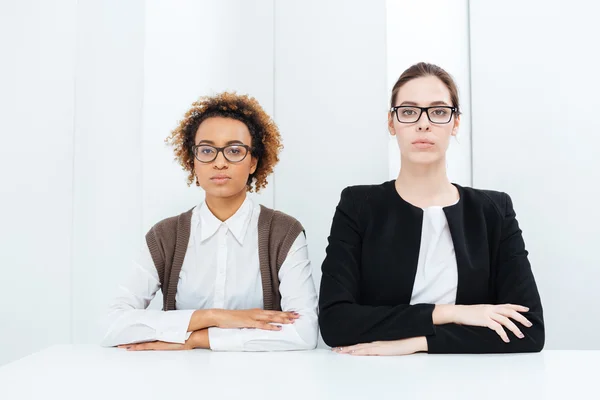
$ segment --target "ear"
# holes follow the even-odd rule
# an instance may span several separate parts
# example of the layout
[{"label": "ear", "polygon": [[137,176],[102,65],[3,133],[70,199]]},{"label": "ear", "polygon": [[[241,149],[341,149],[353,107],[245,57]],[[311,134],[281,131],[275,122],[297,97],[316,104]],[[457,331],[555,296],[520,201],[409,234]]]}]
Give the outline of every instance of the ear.
[{"label": "ear", "polygon": [[390,135],[395,136],[396,134],[393,121],[393,116],[391,112],[388,112],[388,130],[390,134]]},{"label": "ear", "polygon": [[456,116],[454,122],[454,126],[451,133],[452,136],[457,136],[458,131],[460,124],[460,116]]},{"label": "ear", "polygon": [[256,171],[258,163],[258,159],[256,157],[252,156],[251,158],[250,175],[255,173],[254,172]]}]

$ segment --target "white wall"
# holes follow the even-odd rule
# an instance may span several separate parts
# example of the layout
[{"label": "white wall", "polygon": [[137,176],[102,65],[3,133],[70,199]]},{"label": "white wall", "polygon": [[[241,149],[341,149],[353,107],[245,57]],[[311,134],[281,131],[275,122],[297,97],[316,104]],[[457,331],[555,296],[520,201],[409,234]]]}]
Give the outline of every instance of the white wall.
[{"label": "white wall", "polygon": [[[1,292],[6,304],[25,293],[31,294],[12,308],[2,307],[0,364],[55,343],[97,343],[103,333],[100,324],[110,297],[142,243],[145,231],[160,219],[185,210],[204,199],[201,189],[186,186],[186,176],[163,141],[197,97],[227,90],[253,94],[279,124],[286,148],[267,189],[255,196],[261,203],[287,211],[302,221],[308,233],[317,287],[331,218],[342,188],[351,184],[380,182],[386,179],[387,152],[385,57],[385,3],[356,1],[306,2],[301,5],[270,0],[182,1],[166,3],[157,0],[128,2],[80,0],[53,4],[5,2],[2,6],[2,47],[13,64],[1,63],[2,90],[0,100],[8,112],[1,123],[8,147],[2,147],[2,169],[21,167],[3,179],[2,226],[3,251],[13,249],[6,265],[16,264],[19,268],[1,268],[15,284]],[[337,158],[338,144],[359,143],[366,133],[374,137]],[[29,104],[42,100],[44,106],[32,121]],[[42,251],[31,251],[28,246],[43,239]],[[25,150],[35,161],[22,162]],[[43,321],[42,339],[36,330]],[[16,33],[18,40],[5,40]]]},{"label": "white wall", "polygon": [[39,1],[0,2],[0,139],[0,283],[0,364],[57,343],[69,342],[71,313],[71,250],[73,157],[74,79],[74,62],[76,7],[75,1]]},{"label": "white wall", "polygon": [[[164,140],[177,125],[193,102],[201,96],[212,95],[225,91],[233,91],[254,96],[269,115],[273,113],[273,0],[261,0],[250,2],[242,0],[210,1],[178,0],[175,8],[172,2],[154,0],[146,2],[145,25],[144,82],[144,101],[142,147],[143,183],[141,196],[142,226],[139,243],[143,244],[143,236],[150,227],[161,219],[186,211],[204,199],[204,192],[194,185],[186,186],[187,174],[174,159],[172,148],[166,146]],[[266,206],[273,207],[273,184],[252,196]],[[160,292],[151,304],[152,308],[162,308],[162,298]]]},{"label": "white wall", "polygon": [[[203,95],[212,95],[226,90],[250,94],[256,98],[269,114],[273,113],[273,0],[246,1],[242,0],[210,1],[181,0],[174,2],[153,0],[146,3],[146,25],[144,71],[143,156],[143,190],[142,203],[144,231],[163,218],[185,211],[203,200],[203,192],[195,186],[188,188],[186,184],[187,175],[175,161],[172,150],[163,141],[177,125],[193,102]],[[258,197],[265,206],[272,206],[273,186],[268,186]]]},{"label": "white wall", "polygon": [[281,130],[285,147],[275,174],[275,207],[295,217],[303,224],[306,231],[316,288],[319,289],[321,269],[333,214],[343,188],[349,185],[381,183],[386,180],[387,162],[385,32],[385,1],[326,1],[312,0],[300,2],[276,2],[275,11],[275,119]]},{"label": "white wall", "polygon": [[[387,99],[386,107],[389,108],[389,100],[391,89],[403,71],[412,65],[422,61],[435,64],[443,68],[452,75],[458,87],[460,106],[462,112],[460,128],[456,139],[451,140],[447,156],[447,168],[449,177],[452,182],[468,186],[472,185],[471,156],[471,113],[469,39],[468,0],[419,0],[386,0],[387,36]],[[400,167],[400,155],[396,138],[389,135],[389,179],[396,179]]]},{"label": "white wall", "polygon": [[508,1],[471,2],[472,89],[473,97],[473,148],[474,182],[475,186],[506,191],[512,196],[544,304],[548,349],[600,349],[598,341],[600,293],[597,289],[600,278],[600,255],[598,251],[600,212],[598,206],[600,174],[598,155],[600,140],[598,133],[598,98],[600,83],[597,39],[600,35],[600,27],[597,22],[600,6],[586,1]]},{"label": "white wall", "polygon": [[115,282],[137,250],[141,240],[142,166],[142,137],[141,122],[144,87],[143,73],[144,27],[144,0],[122,2],[118,0],[103,1],[79,0],[77,18],[78,27],[75,70],[75,97],[76,105],[74,147],[73,225],[72,304],[72,334],[74,343],[92,343],[100,341],[102,317],[106,316],[106,308],[115,287]]},{"label": "white wall", "polygon": [[[143,243],[143,234],[155,221],[189,208],[204,198],[200,189],[186,186],[185,177],[164,140],[197,96],[231,90],[254,95],[280,126],[285,147],[275,174],[258,201],[296,216],[306,228],[317,287],[331,220],[341,190],[347,185],[377,183],[395,177],[400,163],[396,145],[389,137],[385,124],[391,87],[401,72],[416,61],[433,61],[448,70],[457,79],[464,113],[458,143],[452,143],[448,163],[450,178],[457,183],[507,190],[514,198],[546,309],[549,348],[593,348],[598,324],[593,318],[599,294],[593,290],[600,258],[593,250],[600,216],[595,205],[600,167],[593,157],[598,138],[594,133],[596,91],[600,88],[591,39],[600,33],[590,15],[577,13],[557,2],[469,2],[465,1],[339,0],[292,2],[268,0],[142,1],[131,2],[79,0],[47,2],[30,0],[0,2],[0,138],[0,237],[1,251],[0,364],[56,343],[96,343],[102,335],[98,322],[130,261]],[[556,20],[578,23],[556,25]],[[567,218],[556,218],[559,209]]]}]

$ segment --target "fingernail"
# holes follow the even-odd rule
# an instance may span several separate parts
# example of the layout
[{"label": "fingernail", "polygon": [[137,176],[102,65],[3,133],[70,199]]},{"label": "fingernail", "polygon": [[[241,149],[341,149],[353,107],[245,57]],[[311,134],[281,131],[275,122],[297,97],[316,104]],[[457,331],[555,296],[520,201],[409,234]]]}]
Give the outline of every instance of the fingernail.
[{"label": "fingernail", "polygon": [[523,339],[524,337],[523,333],[519,333],[518,336],[518,338]]},{"label": "fingernail", "polygon": [[533,325],[530,321],[527,325],[527,327],[531,327]]}]

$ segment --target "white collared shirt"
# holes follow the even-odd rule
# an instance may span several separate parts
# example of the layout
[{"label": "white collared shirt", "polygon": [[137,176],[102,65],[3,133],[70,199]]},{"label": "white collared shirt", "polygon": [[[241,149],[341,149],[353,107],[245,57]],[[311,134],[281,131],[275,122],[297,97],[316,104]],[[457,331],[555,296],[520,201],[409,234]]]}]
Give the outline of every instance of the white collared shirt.
[{"label": "white collared shirt", "polygon": [[[160,287],[158,275],[147,246],[143,246],[140,256],[134,263],[130,276],[111,305],[108,320],[109,328],[101,344],[106,346],[158,340],[183,344],[190,334],[186,331],[194,310],[218,308],[238,310],[242,309],[263,308],[263,295],[258,252],[258,221],[260,206],[247,197],[235,214],[226,221],[222,222],[214,216],[204,202],[192,210],[190,238],[179,278],[176,296],[176,311],[145,310]],[[294,242],[279,272],[281,306],[284,311],[296,311],[302,316],[293,324],[285,324],[280,332],[255,329],[225,329],[214,327],[209,328],[210,349],[226,351],[262,351],[311,349],[316,346],[318,334],[317,311],[317,297],[312,276],[305,235],[301,233]]]},{"label": "white collared shirt", "polygon": [[454,247],[449,227],[443,208],[439,206],[432,206],[423,209],[423,218],[420,249],[416,274],[410,304],[455,304],[457,291],[458,277],[457,265]]}]

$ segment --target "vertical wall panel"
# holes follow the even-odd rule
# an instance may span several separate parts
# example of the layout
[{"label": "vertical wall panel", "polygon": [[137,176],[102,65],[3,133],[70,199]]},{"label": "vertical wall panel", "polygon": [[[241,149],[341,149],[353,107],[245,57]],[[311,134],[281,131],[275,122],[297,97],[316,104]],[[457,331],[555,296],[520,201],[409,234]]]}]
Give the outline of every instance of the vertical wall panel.
[{"label": "vertical wall panel", "polygon": [[600,293],[597,288],[600,277],[600,254],[597,250],[599,236],[600,213],[596,200],[600,197],[600,165],[597,157],[600,138],[597,132],[598,118],[597,108],[600,83],[596,38],[600,36],[600,27],[596,21],[600,6],[586,1],[501,1],[471,2],[471,26],[473,113],[474,185],[505,191],[511,195],[530,255],[530,259],[541,293],[546,323],[547,349],[600,349],[597,339],[600,323],[597,318]]}]

